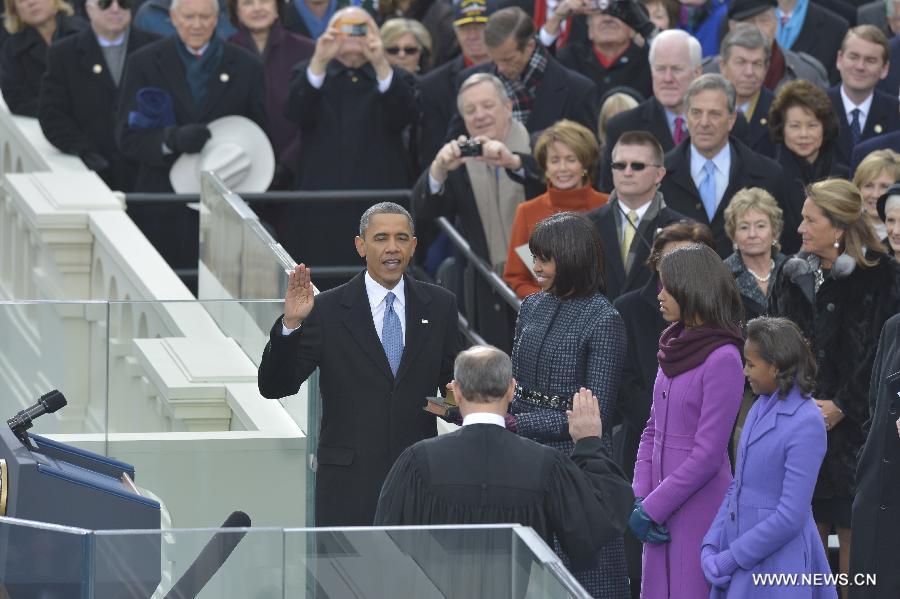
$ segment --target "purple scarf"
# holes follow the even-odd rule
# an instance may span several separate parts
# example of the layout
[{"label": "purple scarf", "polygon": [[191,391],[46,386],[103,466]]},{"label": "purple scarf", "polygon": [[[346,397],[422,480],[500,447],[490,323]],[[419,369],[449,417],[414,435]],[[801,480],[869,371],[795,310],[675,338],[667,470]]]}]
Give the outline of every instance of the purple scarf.
[{"label": "purple scarf", "polygon": [[738,328],[724,329],[701,326],[687,330],[682,322],[676,322],[663,331],[659,341],[659,350],[657,355],[660,366],[666,376],[671,378],[700,366],[713,351],[724,345],[733,344],[742,352],[744,340]]}]

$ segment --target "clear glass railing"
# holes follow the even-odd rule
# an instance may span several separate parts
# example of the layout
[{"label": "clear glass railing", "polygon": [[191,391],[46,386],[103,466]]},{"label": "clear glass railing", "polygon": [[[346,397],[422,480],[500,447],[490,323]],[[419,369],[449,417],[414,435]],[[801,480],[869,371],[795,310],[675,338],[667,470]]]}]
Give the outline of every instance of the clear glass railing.
[{"label": "clear glass railing", "polygon": [[250,597],[281,598],[318,597],[401,598],[571,598],[589,597],[548,547],[531,529],[513,525],[493,526],[316,529],[255,528],[152,531],[92,531],[0,518],[0,582],[13,597],[70,597],[93,598],[124,597],[244,599]]}]

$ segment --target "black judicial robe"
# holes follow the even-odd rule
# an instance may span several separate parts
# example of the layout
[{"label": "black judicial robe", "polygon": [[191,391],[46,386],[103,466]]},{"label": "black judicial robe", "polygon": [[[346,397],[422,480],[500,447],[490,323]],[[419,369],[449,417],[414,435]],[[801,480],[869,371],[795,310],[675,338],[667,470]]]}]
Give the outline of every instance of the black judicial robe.
[{"label": "black judicial robe", "polygon": [[[472,424],[448,434],[418,442],[402,453],[388,475],[381,492],[375,518],[375,525],[412,525],[516,523],[533,528],[550,546],[555,535],[575,566],[596,563],[597,550],[623,533],[632,508],[633,494],[628,481],[603,447],[599,437],[586,438],[577,442],[571,456],[529,440],[494,424]],[[458,584],[480,585],[492,583],[455,569]],[[486,572],[485,580],[495,576]]]}]

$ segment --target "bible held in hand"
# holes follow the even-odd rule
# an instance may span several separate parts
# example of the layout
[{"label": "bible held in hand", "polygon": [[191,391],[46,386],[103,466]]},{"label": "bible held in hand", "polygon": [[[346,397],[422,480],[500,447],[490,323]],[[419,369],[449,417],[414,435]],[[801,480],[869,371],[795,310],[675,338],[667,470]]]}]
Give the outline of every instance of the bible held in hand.
[{"label": "bible held in hand", "polygon": [[426,397],[427,402],[423,409],[424,410],[440,417],[446,416],[450,409],[457,406],[454,400],[453,393],[452,391],[448,389],[446,397]]}]

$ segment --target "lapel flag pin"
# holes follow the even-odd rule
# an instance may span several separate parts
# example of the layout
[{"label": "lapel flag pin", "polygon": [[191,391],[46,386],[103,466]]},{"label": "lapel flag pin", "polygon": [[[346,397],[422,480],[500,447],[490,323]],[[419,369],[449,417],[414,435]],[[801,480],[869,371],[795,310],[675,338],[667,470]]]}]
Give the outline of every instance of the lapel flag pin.
[{"label": "lapel flag pin", "polygon": [[883,128],[880,124],[876,124],[874,127],[874,129],[875,133],[879,134],[882,133],[883,129]]},{"label": "lapel flag pin", "polygon": [[229,75],[226,73],[221,73],[219,77],[221,82],[226,83],[229,81]]},{"label": "lapel flag pin", "polygon": [[99,74],[101,73],[103,69],[101,65],[100,64],[97,64],[93,65],[92,70],[94,74]]}]

